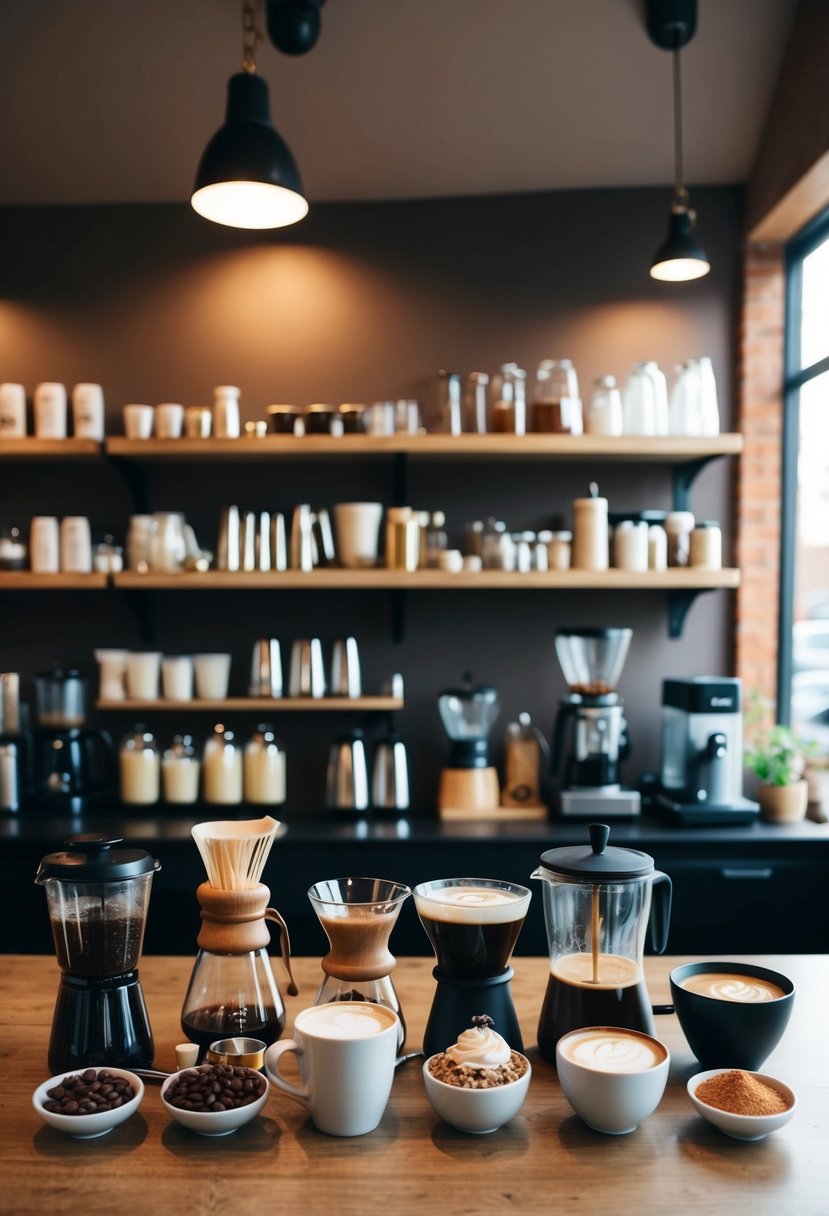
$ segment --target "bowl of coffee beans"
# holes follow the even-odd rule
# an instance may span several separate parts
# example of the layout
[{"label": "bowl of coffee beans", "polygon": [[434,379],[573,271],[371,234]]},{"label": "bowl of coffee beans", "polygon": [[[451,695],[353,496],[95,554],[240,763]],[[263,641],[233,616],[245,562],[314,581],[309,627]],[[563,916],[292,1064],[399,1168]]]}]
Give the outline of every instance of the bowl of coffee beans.
[{"label": "bowl of coffee beans", "polygon": [[131,1072],[113,1067],[103,1068],[89,1068],[80,1072],[63,1074],[49,1079],[39,1086],[33,1096],[33,1105],[40,1117],[50,1126],[74,1138],[87,1139],[105,1135],[136,1112],[144,1095],[144,1086],[140,1078]]},{"label": "bowl of coffee beans", "polygon": [[205,1064],[173,1073],[163,1084],[160,1092],[165,1109],[177,1121],[191,1130],[205,1136],[222,1136],[230,1134],[254,1118],[265,1107],[269,1090],[268,1081],[262,1073],[248,1067],[225,1064]]}]

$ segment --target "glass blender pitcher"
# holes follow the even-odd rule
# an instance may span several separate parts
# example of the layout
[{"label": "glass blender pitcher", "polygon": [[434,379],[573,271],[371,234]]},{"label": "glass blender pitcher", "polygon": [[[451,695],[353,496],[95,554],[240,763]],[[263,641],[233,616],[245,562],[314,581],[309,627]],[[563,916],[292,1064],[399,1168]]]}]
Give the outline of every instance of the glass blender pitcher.
[{"label": "glass blender pitcher", "polygon": [[120,847],[121,839],[85,833],[66,839],[66,851],[43,857],[34,882],[44,886],[61,981],[53,1019],[48,1059],[52,1074],[99,1065],[148,1068],[152,1065],[153,1039],[137,969],[144,934],[151,882],[161,864],[142,849]]},{"label": "glass blender pitcher", "polygon": [[474,685],[467,674],[462,688],[445,690],[438,696],[438,707],[442,723],[451,743],[447,764],[441,771],[438,792],[438,807],[441,814],[458,809],[486,810],[499,807],[500,789],[497,771],[489,762],[488,737],[500,709],[497,689],[489,685]]},{"label": "glass blender pitcher", "polygon": [[657,895],[651,926],[651,943],[655,953],[663,953],[667,943],[672,883],[666,874],[655,871],[653,859],[643,852],[607,846],[610,830],[606,824],[589,825],[590,845],[559,848],[546,851],[532,877],[542,880],[545,921],[550,958],[550,975],[538,1025],[538,1046],[543,1057],[554,1064],[557,1040],[572,1029],[593,1026],[625,1027],[654,1035],[652,1009],[643,976],[643,952],[654,887]]},{"label": "glass blender pitcher", "polygon": [[398,1015],[400,1022],[398,1053],[402,1052],[406,1030],[398,997],[390,975],[397,962],[389,950],[388,941],[403,903],[411,893],[410,888],[400,883],[372,878],[342,878],[315,883],[308,891],[308,897],[329,940],[330,950],[320,963],[326,976],[315,997],[314,1005],[337,1001],[368,1001],[386,1005]]}]

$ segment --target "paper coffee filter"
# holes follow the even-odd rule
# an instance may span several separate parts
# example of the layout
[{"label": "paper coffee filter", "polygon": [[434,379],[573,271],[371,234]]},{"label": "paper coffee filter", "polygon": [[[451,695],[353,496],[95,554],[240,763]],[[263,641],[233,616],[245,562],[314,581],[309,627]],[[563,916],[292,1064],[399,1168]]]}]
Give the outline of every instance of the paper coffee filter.
[{"label": "paper coffee filter", "polygon": [[250,889],[258,884],[273,842],[285,827],[269,815],[255,820],[206,822],[194,825],[191,831],[205,866],[209,883],[215,888],[228,891]]}]

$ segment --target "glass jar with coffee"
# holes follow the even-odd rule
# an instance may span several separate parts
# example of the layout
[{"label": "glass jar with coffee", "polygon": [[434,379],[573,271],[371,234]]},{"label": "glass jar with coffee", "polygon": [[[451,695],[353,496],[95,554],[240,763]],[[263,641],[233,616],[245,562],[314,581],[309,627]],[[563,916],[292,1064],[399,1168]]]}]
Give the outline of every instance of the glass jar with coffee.
[{"label": "glass jar with coffee", "polygon": [[570,360],[555,360],[545,359],[539,365],[536,378],[536,388],[532,406],[531,429],[537,433],[582,435],[583,431],[582,403],[580,397],[576,370]]}]

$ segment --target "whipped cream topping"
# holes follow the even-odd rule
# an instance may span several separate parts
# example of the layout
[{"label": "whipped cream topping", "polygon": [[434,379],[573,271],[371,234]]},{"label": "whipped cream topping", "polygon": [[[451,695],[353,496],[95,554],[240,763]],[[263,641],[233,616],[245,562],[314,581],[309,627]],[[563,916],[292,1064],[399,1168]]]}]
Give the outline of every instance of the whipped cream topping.
[{"label": "whipped cream topping", "polygon": [[448,1048],[445,1054],[457,1065],[468,1068],[484,1068],[493,1069],[508,1063],[511,1056],[511,1048],[502,1036],[489,1027],[471,1027],[460,1034],[456,1043]]}]

